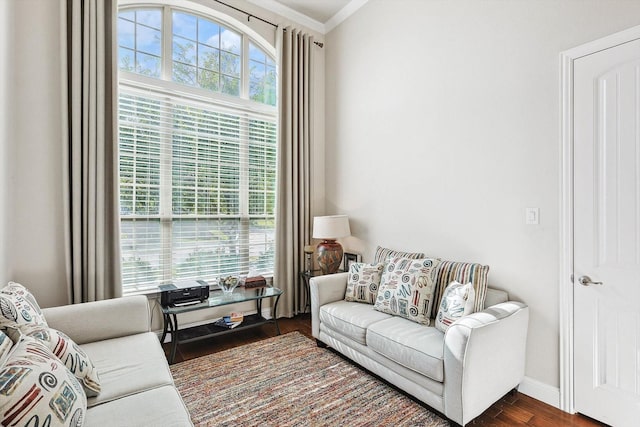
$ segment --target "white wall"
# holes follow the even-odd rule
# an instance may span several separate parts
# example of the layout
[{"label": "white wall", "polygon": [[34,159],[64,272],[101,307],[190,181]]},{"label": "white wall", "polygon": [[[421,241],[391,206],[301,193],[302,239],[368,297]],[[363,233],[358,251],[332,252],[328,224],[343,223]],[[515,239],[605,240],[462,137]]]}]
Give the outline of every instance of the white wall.
[{"label": "white wall", "polygon": [[[0,284],[7,281],[7,273],[6,268],[8,253],[7,247],[8,245],[7,236],[8,228],[6,219],[8,207],[7,187],[8,177],[8,155],[7,151],[8,143],[8,135],[7,114],[0,114]],[[10,44],[6,32],[1,32],[0,43],[0,94],[7,94],[8,81],[6,77],[9,69],[9,58],[8,54]],[[0,2],[0,32],[9,27],[9,2]],[[7,98],[4,96],[0,96],[0,112],[7,112]]]},{"label": "white wall", "polygon": [[[556,392],[559,385],[558,273],[559,269],[559,52],[640,23],[640,2],[621,0],[372,0],[326,36],[326,178],[327,212],[349,214],[353,236],[344,242],[348,248],[362,252],[369,261],[377,244],[399,249],[418,250],[446,259],[479,262],[491,265],[490,284],[508,291],[513,298],[528,303],[531,309],[526,376]],[[525,207],[540,207],[540,225],[525,225]]]},{"label": "white wall", "polygon": [[[8,179],[8,157],[7,153],[8,139],[7,119],[6,114],[0,114],[0,283],[6,282],[7,278],[6,274],[7,248],[8,244],[7,239],[7,226],[6,221],[8,206],[8,201],[6,188]],[[9,45],[9,41],[6,32],[0,32],[0,94],[6,94],[8,83],[6,77],[8,70],[9,59],[8,55]],[[9,25],[9,3],[5,2],[0,2],[0,31],[4,31]],[[0,112],[5,112],[7,108],[6,96],[0,96]]]},{"label": "white wall", "polygon": [[3,53],[4,61],[2,80],[4,102],[0,107],[0,115],[4,116],[5,128],[2,137],[4,161],[2,184],[4,193],[3,204],[5,224],[0,252],[4,262],[0,279],[17,281],[29,286],[43,306],[62,304],[67,300],[65,281],[62,208],[62,120],[61,111],[62,91],[60,41],[60,6],[58,2],[37,0],[10,0],[3,5],[8,13],[6,25],[2,25]]}]

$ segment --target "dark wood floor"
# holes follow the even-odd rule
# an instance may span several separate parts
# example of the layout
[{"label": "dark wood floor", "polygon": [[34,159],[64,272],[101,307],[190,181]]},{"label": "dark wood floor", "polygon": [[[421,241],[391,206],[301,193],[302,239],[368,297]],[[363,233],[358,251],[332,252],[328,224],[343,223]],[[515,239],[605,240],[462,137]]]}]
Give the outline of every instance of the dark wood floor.
[{"label": "dark wood floor", "polygon": [[[517,426],[554,427],[561,426],[603,426],[605,425],[581,415],[570,415],[553,407],[521,393],[515,392],[506,395],[468,425],[508,427]],[[176,363],[275,336],[273,325],[265,325],[260,327],[243,331],[238,331],[222,336],[187,344],[181,344],[176,355]],[[278,323],[283,334],[294,331],[298,331],[312,339],[310,316],[306,314],[290,319],[280,319]],[[165,344],[165,353],[169,355],[169,346]]]}]

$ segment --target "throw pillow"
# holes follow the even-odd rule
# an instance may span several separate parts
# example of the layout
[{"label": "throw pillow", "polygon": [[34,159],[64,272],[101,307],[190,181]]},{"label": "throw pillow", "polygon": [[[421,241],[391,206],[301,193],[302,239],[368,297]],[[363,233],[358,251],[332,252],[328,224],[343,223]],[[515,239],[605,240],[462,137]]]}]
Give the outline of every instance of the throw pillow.
[{"label": "throw pillow", "polygon": [[374,309],[390,314],[400,316],[421,324],[428,325],[432,306],[435,287],[436,270],[439,260],[428,258],[423,259],[391,258],[388,263],[383,274]]},{"label": "throw pillow", "polygon": [[11,339],[5,334],[1,331],[0,332],[0,364],[2,364],[9,353],[13,346],[13,343]]},{"label": "throw pillow", "polygon": [[70,338],[65,334],[57,330],[45,326],[35,325],[21,327],[21,331],[24,335],[35,338],[47,346],[51,351],[69,370],[80,381],[84,388],[85,393],[89,397],[97,396],[101,390],[100,381],[96,367],[84,351]]},{"label": "throw pillow", "polygon": [[379,286],[384,265],[383,263],[374,264],[356,263],[352,263],[349,269],[349,273],[345,298],[346,301],[353,301],[374,304],[376,300]]},{"label": "throw pillow", "polygon": [[0,368],[0,425],[39,426],[56,426],[75,427],[83,424],[87,408],[87,400],[80,384],[73,374],[52,354],[50,350],[36,339],[23,336],[14,347],[4,364]]},{"label": "throw pillow", "polygon": [[0,328],[15,327],[28,324],[47,325],[46,321],[38,304],[33,296],[28,289],[18,283],[10,282],[4,288],[0,289]]},{"label": "throw pillow", "polygon": [[401,258],[418,259],[422,259],[426,256],[422,253],[414,253],[398,251],[391,249],[377,246],[374,258],[374,263],[385,263],[391,258]]},{"label": "throw pillow", "polygon": [[[446,288],[451,282],[456,281],[460,283],[472,283],[475,291],[475,297],[474,312],[483,310],[487,291],[489,266],[473,263],[446,261],[442,261],[438,268],[435,299],[437,301],[441,301]],[[436,317],[438,308],[435,304],[432,317]]]},{"label": "throw pillow", "polygon": [[436,328],[445,333],[451,324],[462,317],[472,313],[475,299],[475,292],[472,282],[465,285],[455,281],[447,286],[441,301],[435,323]]}]

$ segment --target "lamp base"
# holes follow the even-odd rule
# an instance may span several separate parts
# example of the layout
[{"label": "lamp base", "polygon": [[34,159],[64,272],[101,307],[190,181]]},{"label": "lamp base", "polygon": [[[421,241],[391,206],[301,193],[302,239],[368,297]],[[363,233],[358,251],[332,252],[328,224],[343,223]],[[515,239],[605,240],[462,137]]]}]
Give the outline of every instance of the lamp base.
[{"label": "lamp base", "polygon": [[318,259],[318,263],[323,274],[332,274],[338,271],[343,257],[343,249],[340,243],[339,243],[334,239],[326,239],[317,245]]}]

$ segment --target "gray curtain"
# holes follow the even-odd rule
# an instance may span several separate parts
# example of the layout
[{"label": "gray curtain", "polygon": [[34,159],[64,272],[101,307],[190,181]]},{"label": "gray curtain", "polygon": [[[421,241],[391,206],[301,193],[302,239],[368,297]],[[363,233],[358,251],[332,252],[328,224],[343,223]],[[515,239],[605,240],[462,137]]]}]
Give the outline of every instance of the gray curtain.
[{"label": "gray curtain", "polygon": [[278,27],[276,42],[280,66],[278,75],[279,105],[279,136],[276,229],[276,245],[274,285],[284,290],[279,311],[282,316],[290,317],[299,312],[302,304],[304,293],[301,287],[299,273],[304,267],[303,247],[310,242],[311,234],[311,154],[313,123],[312,117],[313,95],[312,75],[313,65],[313,38],[289,26],[284,32]]},{"label": "gray curtain", "polygon": [[65,221],[67,280],[69,303],[75,303],[105,299],[121,296],[121,280],[119,236],[118,196],[118,168],[116,117],[117,98],[116,29],[117,0],[67,0],[67,36],[66,55],[67,77],[67,109],[68,140],[65,156]]}]

